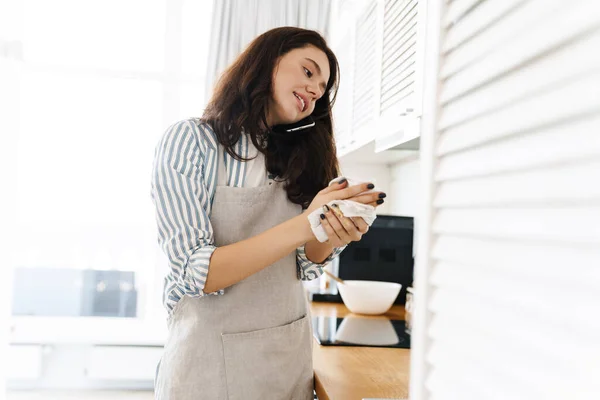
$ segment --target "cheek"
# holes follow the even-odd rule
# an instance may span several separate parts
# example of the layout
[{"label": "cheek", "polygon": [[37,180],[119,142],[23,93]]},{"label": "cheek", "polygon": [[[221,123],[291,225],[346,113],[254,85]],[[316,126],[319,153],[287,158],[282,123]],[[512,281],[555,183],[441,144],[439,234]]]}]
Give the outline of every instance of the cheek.
[{"label": "cheek", "polygon": [[276,102],[280,107],[285,108],[289,108],[292,102],[291,96],[293,96],[293,90],[289,84],[276,86],[274,93],[274,98]]},{"label": "cheek", "polygon": [[298,72],[294,70],[289,68],[285,68],[280,71],[278,78],[278,82],[280,87],[285,88],[290,92],[294,90],[294,87],[298,85],[302,77]]},{"label": "cheek", "polygon": [[282,116],[295,112],[296,108],[295,100],[292,93],[297,89],[299,77],[291,71],[284,68],[280,68],[277,75],[274,79],[273,90],[273,97],[278,114]]},{"label": "cheek", "polygon": [[273,94],[273,98],[277,101],[279,101],[283,95],[284,89],[285,84],[284,83],[283,77],[279,73],[278,75],[273,82],[273,89],[272,87]]}]

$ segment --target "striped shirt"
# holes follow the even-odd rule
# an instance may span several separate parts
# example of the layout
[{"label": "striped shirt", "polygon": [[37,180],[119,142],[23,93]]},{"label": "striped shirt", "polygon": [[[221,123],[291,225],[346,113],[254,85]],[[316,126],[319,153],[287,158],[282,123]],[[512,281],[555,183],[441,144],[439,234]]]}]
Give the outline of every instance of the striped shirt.
[{"label": "striped shirt", "polygon": [[[205,294],[203,290],[210,265],[210,257],[215,250],[213,230],[210,221],[211,210],[217,183],[218,140],[215,133],[210,126],[195,119],[186,119],[178,122],[167,128],[155,151],[151,187],[151,197],[155,206],[158,229],[158,242],[169,262],[169,269],[164,282],[163,303],[170,316],[174,307],[183,296],[200,297],[206,295],[224,295],[224,290]],[[273,178],[267,175],[264,158],[245,162],[239,161],[224,152],[227,175],[227,186],[240,187],[248,187]],[[323,272],[324,265],[339,255],[344,248],[335,248],[331,255],[321,264],[313,263],[306,257],[304,244],[296,250],[297,264],[301,280],[310,280],[318,278]],[[257,151],[247,135],[242,135],[235,147],[236,152],[246,158],[249,154],[254,155]],[[266,180],[256,179],[256,175],[262,173]],[[252,170],[253,178],[248,182],[248,173]],[[262,163],[262,167],[257,163],[251,163],[258,160]]]}]

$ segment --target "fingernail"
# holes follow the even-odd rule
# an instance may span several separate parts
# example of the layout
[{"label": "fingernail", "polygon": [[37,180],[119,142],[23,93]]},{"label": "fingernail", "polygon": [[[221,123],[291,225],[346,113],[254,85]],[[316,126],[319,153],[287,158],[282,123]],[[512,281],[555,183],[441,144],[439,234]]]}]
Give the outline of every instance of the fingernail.
[{"label": "fingernail", "polygon": [[320,217],[322,220],[326,218],[324,214],[320,214]]},{"label": "fingernail", "polygon": [[338,208],[338,205],[336,204],[332,204],[332,207]]},{"label": "fingernail", "polygon": [[386,193],[380,193],[378,197],[381,198],[385,198],[386,197]]},{"label": "fingernail", "polygon": [[375,202],[378,204],[383,204],[384,202],[384,200],[382,199],[380,199]]},{"label": "fingernail", "polygon": [[369,189],[373,189],[375,187],[374,184],[371,183],[367,185],[368,190]]},{"label": "fingernail", "polygon": [[324,204],[323,209],[325,213],[331,210],[329,208],[326,204],[325,206]]},{"label": "fingernail", "polygon": [[342,179],[338,182],[340,185],[345,183],[347,180],[348,179],[344,178]]}]

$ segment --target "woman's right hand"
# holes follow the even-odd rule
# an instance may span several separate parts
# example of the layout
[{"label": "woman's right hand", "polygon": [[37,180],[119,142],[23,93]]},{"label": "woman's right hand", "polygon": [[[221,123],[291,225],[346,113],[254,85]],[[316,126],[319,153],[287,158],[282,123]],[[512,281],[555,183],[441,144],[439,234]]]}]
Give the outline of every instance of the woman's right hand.
[{"label": "woman's right hand", "polygon": [[[368,204],[376,207],[381,204],[385,193],[381,192],[377,192],[362,194],[361,193],[371,190],[374,186],[373,184],[367,183],[351,186],[347,186],[348,184],[347,179],[340,183],[335,183],[318,192],[309,206],[305,211],[308,214],[328,203],[333,200],[352,200],[364,204]],[[380,203],[376,203],[379,199]]]}]

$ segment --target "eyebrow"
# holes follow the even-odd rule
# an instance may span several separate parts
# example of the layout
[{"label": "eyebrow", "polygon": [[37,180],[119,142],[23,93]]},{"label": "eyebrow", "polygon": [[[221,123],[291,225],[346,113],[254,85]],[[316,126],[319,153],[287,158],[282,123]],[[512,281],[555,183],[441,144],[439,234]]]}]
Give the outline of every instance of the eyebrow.
[{"label": "eyebrow", "polygon": [[[314,64],[314,65],[317,70],[319,75],[322,76],[322,71],[320,67],[313,59],[305,57],[305,59],[309,61]],[[327,86],[326,82],[322,82],[321,85],[323,89],[324,90],[325,90]]]}]

